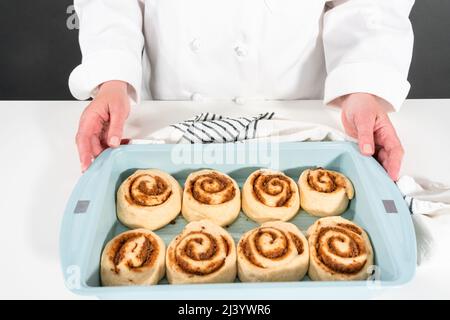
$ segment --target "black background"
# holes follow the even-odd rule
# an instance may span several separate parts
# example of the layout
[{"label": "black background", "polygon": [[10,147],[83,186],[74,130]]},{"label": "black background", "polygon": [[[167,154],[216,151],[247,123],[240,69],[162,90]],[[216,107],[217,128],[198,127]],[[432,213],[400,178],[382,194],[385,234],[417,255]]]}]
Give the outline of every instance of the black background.
[{"label": "black background", "polygon": [[[61,100],[72,99],[67,86],[67,80],[71,71],[81,60],[78,43],[78,32],[67,28],[66,21],[70,15],[67,10],[74,0],[0,0],[0,100]],[[410,80],[412,87],[409,98],[450,98],[450,0],[417,0],[411,16],[415,33],[415,47],[413,61],[410,74]]]}]

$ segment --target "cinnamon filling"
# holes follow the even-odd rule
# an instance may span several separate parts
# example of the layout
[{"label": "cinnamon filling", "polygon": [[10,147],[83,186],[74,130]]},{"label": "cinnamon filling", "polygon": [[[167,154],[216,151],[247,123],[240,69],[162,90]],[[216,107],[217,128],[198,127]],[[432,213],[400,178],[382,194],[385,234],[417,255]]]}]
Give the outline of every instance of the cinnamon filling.
[{"label": "cinnamon filling", "polygon": [[191,180],[187,190],[198,202],[210,205],[214,205],[221,204],[227,202],[231,200],[235,197],[236,192],[235,187],[232,181],[227,177],[215,172],[210,173],[198,176]]},{"label": "cinnamon filling", "polygon": [[[268,206],[274,207],[278,207],[289,206],[292,198],[293,192],[291,188],[291,182],[288,177],[281,174],[264,174],[263,171],[255,174],[252,178],[251,183],[253,187],[253,194],[256,199],[260,202]],[[269,198],[274,198],[272,197],[276,197],[275,201],[269,201]]]},{"label": "cinnamon filling", "polygon": [[310,187],[319,192],[326,193],[330,193],[335,191],[339,187],[337,177],[335,174],[327,170],[321,168],[315,169],[317,170],[312,170],[308,173],[307,180]]},{"label": "cinnamon filling", "polygon": [[289,234],[294,243],[295,246],[297,250],[297,252],[300,256],[304,251],[304,248],[302,240],[296,235],[294,233],[290,232],[289,233]]},{"label": "cinnamon filling", "polygon": [[132,205],[149,206],[153,206],[160,205],[166,201],[171,196],[172,192],[169,186],[166,181],[162,178],[158,176],[154,176],[146,174],[142,174],[133,178],[130,183],[128,193],[130,195],[125,197],[128,203]]},{"label": "cinnamon filling", "polygon": [[341,223],[338,223],[337,226],[342,227],[342,228],[350,230],[355,233],[359,235],[362,235],[362,230],[358,227],[354,225]]},{"label": "cinnamon filling", "polygon": [[[255,247],[258,253],[262,256],[271,259],[278,259],[286,254],[289,248],[289,242],[286,236],[282,231],[275,229],[278,233],[267,228],[261,229],[260,228],[254,236]],[[270,250],[264,249],[261,237],[269,235],[271,239],[269,244],[272,245],[278,237],[281,242],[281,245]]]},{"label": "cinnamon filling", "polygon": [[[184,249],[184,253],[190,258],[197,261],[206,260],[210,259],[217,251],[217,243],[214,237],[208,233],[198,232],[192,232],[189,236],[193,237],[186,245]],[[206,251],[197,252],[196,248],[196,244],[202,245],[204,239],[200,237],[195,239],[195,235],[201,235],[205,236],[209,239],[210,243]]]},{"label": "cinnamon filling", "polygon": [[[151,267],[155,261],[159,253],[159,247],[157,241],[149,235],[141,233],[130,233],[120,236],[112,245],[109,252],[109,258],[112,262],[114,266],[114,273],[119,274],[121,265],[126,266],[127,268],[136,272],[140,272],[140,268]],[[128,253],[132,253],[135,259],[129,258],[126,262],[125,260]],[[143,237],[143,241],[137,253],[138,245],[137,241]],[[134,246],[130,250],[129,245],[133,245]],[[130,243],[135,242],[134,244]]]},{"label": "cinnamon filling", "polygon": [[[368,252],[364,241],[361,235],[362,233],[360,229],[355,226],[346,224],[338,224],[338,227],[325,227],[321,229],[317,237],[315,247],[318,259],[328,268],[332,271],[347,274],[354,274],[360,272],[366,263],[367,259],[355,259],[364,255]],[[345,261],[343,263],[337,260],[342,257]],[[325,237],[328,237],[324,240],[321,240]],[[327,234],[331,232],[331,236]]]},{"label": "cinnamon filling", "polygon": [[[299,256],[304,253],[303,241],[297,236],[291,232],[286,233],[276,228],[259,228],[251,234],[240,243],[240,250],[249,262],[258,267],[263,268],[265,267],[258,261],[257,257],[260,256],[267,259],[276,260],[281,260],[285,258],[291,250],[291,240]],[[267,242],[267,237],[269,237],[269,241],[265,244],[269,246],[273,246],[276,240],[280,243],[277,246],[269,249],[264,247],[263,236]],[[251,244],[255,245],[253,249]]]},{"label": "cinnamon filling", "polygon": [[263,264],[262,266],[256,259],[254,255],[254,253],[248,241],[248,239],[246,239],[241,242],[240,247],[242,252],[249,262],[258,267],[263,268]]},{"label": "cinnamon filling", "polygon": [[[187,273],[195,275],[203,276],[214,273],[224,265],[230,249],[228,241],[222,236],[218,239],[206,232],[202,231],[194,231],[187,234],[182,238],[176,239],[179,243],[188,237],[189,238],[183,245],[183,247],[176,246],[170,254],[171,259],[175,261],[177,266],[182,270]],[[208,245],[205,250],[199,250],[198,246]],[[204,262],[203,264],[193,263],[194,262]],[[219,243],[220,240],[223,243]]]},{"label": "cinnamon filling", "polygon": [[230,244],[229,244],[227,239],[223,236],[222,235],[222,240],[225,245],[225,250],[226,256],[228,256],[230,252]]}]

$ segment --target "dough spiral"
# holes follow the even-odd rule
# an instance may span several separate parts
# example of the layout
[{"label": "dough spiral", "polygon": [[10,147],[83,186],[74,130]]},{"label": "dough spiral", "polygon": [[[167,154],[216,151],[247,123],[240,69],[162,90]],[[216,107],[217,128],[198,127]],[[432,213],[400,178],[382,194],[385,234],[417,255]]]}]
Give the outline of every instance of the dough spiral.
[{"label": "dough spiral", "polygon": [[239,214],[241,205],[239,185],[229,176],[214,170],[200,170],[189,175],[186,181],[183,196],[182,213],[186,220],[191,221],[197,221],[205,219],[209,220],[220,226],[226,226],[230,224],[236,219]]},{"label": "dough spiral", "polygon": [[302,172],[298,182],[300,192],[301,204],[303,209],[312,215],[322,217],[340,215],[347,209],[349,202],[354,196],[354,191],[353,186],[349,179],[339,172],[328,170],[321,168],[309,169]]},{"label": "dough spiral", "polygon": [[294,217],[300,208],[299,192],[296,183],[282,172],[265,169],[254,171],[251,175],[250,175],[243,186],[242,197],[242,209],[247,216],[253,220],[259,223],[276,220],[287,221]]},{"label": "dough spiral", "polygon": [[143,229],[136,229],[121,234],[112,239],[104,248],[101,259],[101,277],[102,285],[107,286],[140,285],[150,285],[157,284],[164,275],[165,271],[165,246],[161,238],[151,231]]},{"label": "dough spiral", "polygon": [[310,264],[308,272],[309,277],[313,280],[363,280],[368,278],[367,270],[373,263],[373,250],[369,239],[365,231],[354,223],[341,217],[328,217],[319,219],[307,231],[310,251]]},{"label": "dough spiral", "polygon": [[309,252],[308,243],[305,237],[295,225],[290,223],[278,221],[264,223],[259,227],[249,231],[243,235],[237,246],[238,258],[238,277],[243,282],[287,281],[297,281],[302,279],[308,270],[309,258]]},{"label": "dough spiral", "polygon": [[181,200],[182,190],[179,184],[173,177],[166,173],[155,169],[149,169],[147,170],[138,170],[121,184],[117,193],[117,216],[122,223],[131,228],[143,228],[151,230],[156,230],[166,225],[177,217],[181,209]]},{"label": "dough spiral", "polygon": [[234,242],[231,236],[222,228],[207,220],[202,220],[189,223],[185,228],[180,235],[173,239],[168,248],[166,256],[166,264],[167,276],[169,283],[174,284],[199,283],[219,283],[234,282],[236,275],[236,250]]}]

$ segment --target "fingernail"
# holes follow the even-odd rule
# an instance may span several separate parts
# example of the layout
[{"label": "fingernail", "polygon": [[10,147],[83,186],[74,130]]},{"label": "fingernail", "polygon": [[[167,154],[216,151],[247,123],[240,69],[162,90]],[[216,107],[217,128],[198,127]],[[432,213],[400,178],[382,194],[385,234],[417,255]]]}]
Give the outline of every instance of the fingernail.
[{"label": "fingernail", "polygon": [[364,154],[373,154],[373,149],[371,145],[369,144],[364,144],[362,149]]},{"label": "fingernail", "polygon": [[114,137],[111,137],[109,141],[109,145],[112,147],[116,147],[120,145],[120,139],[116,136],[112,136]]}]

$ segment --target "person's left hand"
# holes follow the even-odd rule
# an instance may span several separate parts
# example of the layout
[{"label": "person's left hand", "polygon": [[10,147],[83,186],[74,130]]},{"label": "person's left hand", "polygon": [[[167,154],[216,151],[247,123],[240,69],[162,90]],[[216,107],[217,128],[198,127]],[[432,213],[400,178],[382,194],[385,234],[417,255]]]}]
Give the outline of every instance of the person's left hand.
[{"label": "person's left hand", "polygon": [[357,139],[361,153],[368,156],[374,155],[383,166],[394,181],[398,180],[402,161],[404,154],[404,150],[388,115],[386,106],[381,99],[373,95],[364,93],[354,93],[341,98],[339,104],[342,109],[342,122],[347,134]]}]

